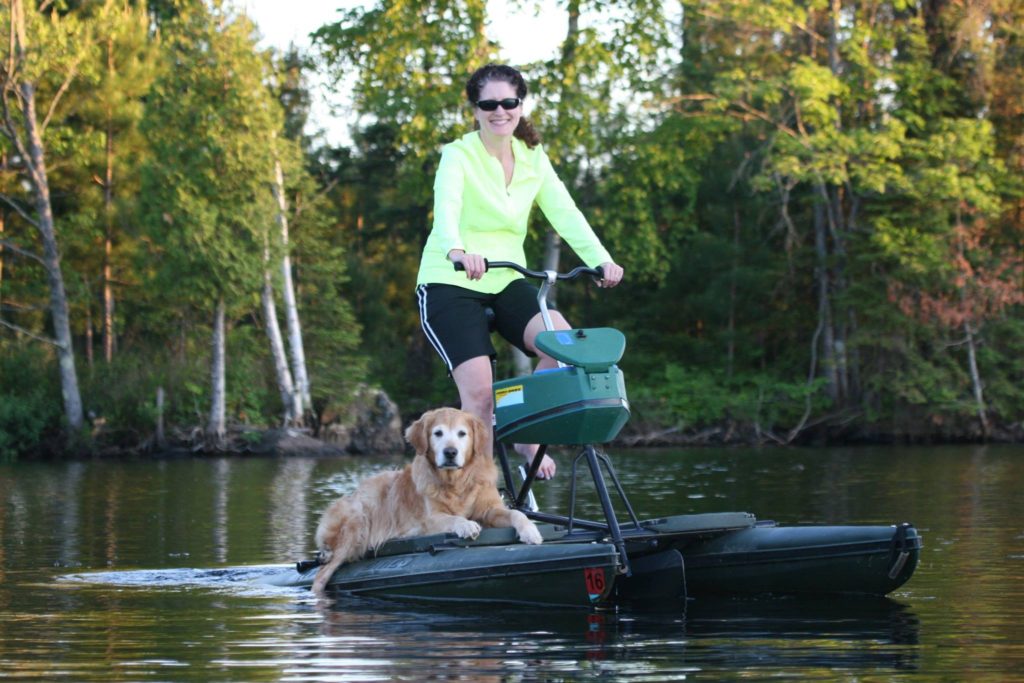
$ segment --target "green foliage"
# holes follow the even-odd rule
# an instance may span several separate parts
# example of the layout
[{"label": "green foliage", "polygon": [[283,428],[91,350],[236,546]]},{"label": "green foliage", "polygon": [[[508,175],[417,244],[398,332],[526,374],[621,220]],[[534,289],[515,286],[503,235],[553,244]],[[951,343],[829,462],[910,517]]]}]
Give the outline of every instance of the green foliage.
[{"label": "green foliage", "polygon": [[[839,414],[860,434],[909,437],[977,435],[978,386],[994,425],[1019,431],[1024,407],[1024,228],[1021,3],[833,3],[822,0],[684,0],[678,26],[660,2],[566,0],[565,40],[549,58],[522,68],[532,87],[527,109],[574,198],[627,273],[623,286],[607,292],[576,285],[559,291],[559,305],[575,323],[619,326],[630,340],[624,364],[638,418],[693,430],[725,425],[787,437],[810,408],[809,425]],[[484,32],[489,18],[483,0],[380,1],[344,12],[317,33],[315,56],[261,54],[252,25],[223,3],[76,3],[26,17],[35,47],[25,67],[38,82],[53,205],[86,403],[101,439],[132,448],[152,435],[156,387],[166,389],[168,425],[194,427],[207,413],[210,308],[220,295],[229,303],[228,402],[234,421],[273,425],[281,414],[258,306],[267,245],[274,264],[281,253],[270,186],[275,158],[284,166],[294,271],[313,395],[319,404],[344,402],[359,382],[382,384],[408,414],[456,399],[453,385],[420,331],[412,293],[420,250],[430,224],[431,185],[440,147],[472,126],[462,89],[469,72],[498,54]],[[31,351],[10,328],[49,337],[47,274],[34,257],[36,231],[9,203],[4,205],[0,278],[0,458],[34,454],[60,426],[55,366],[47,346]],[[351,146],[327,149],[304,135],[309,108],[307,70],[316,67],[355,92]],[[80,353],[102,333],[103,283],[113,286],[116,346],[112,363]],[[10,165],[0,169],[0,192],[27,211],[32,199]],[[528,253],[538,262],[546,225],[537,211]],[[980,385],[975,385],[967,362],[969,343],[976,353]]]},{"label": "green foliage", "polygon": [[630,280],[662,282],[671,267],[671,261],[662,256],[676,251],[686,235],[697,227],[694,213],[699,180],[697,169],[709,149],[690,127],[677,119],[668,119],[652,131],[634,135],[615,141],[618,152],[599,180],[600,190],[593,199],[590,221],[618,262],[629,271]]},{"label": "green foliage", "polygon": [[984,334],[984,344],[979,351],[979,364],[989,370],[986,374],[985,390],[993,415],[1007,423],[1020,423],[1024,414],[1024,319],[1018,310],[1008,315],[993,321],[986,326]]},{"label": "green foliage", "polygon": [[192,360],[154,350],[130,349],[116,355],[111,363],[96,364],[83,373],[84,395],[88,397],[87,410],[103,423],[98,431],[104,444],[132,448],[141,446],[154,431],[157,419],[157,390],[162,388],[165,393],[164,420],[167,425],[192,425],[198,423],[199,407],[205,403],[206,389],[203,385],[206,368],[196,357]]},{"label": "green foliage", "polygon": [[638,390],[631,389],[631,394],[642,416],[687,430],[696,430],[724,424],[737,425],[762,432],[787,431],[798,425],[809,400],[812,408],[820,411],[827,404],[822,394],[823,382],[817,381],[810,384],[788,381],[760,373],[729,377],[719,370],[674,364],[668,364],[660,381],[652,381]]},{"label": "green foliage", "polygon": [[[382,0],[372,7],[346,10],[337,23],[325,26],[313,34],[316,44],[331,73],[337,81],[355,76],[354,99],[358,111],[372,114],[376,122],[395,130],[397,150],[421,162],[437,153],[440,144],[456,137],[455,132],[468,121],[462,102],[465,80],[473,70],[487,62],[495,52],[484,34],[485,4],[482,0],[432,0],[425,2],[397,2]],[[417,201],[427,203],[430,178],[419,183],[425,194],[414,196]]]},{"label": "green foliage", "polygon": [[48,358],[40,347],[10,344],[0,344],[0,423],[0,462],[15,460],[22,457],[38,454],[47,437],[59,430],[61,419],[60,389],[55,380],[56,375],[51,364],[52,359]]},{"label": "green foliage", "polygon": [[226,374],[227,395],[226,400],[228,414],[241,424],[274,425],[279,421],[280,405],[281,401],[275,384],[273,370],[268,360],[266,336],[262,327],[253,320],[234,327],[229,335],[226,353],[228,360]]},{"label": "green foliage", "polygon": [[[262,275],[264,237],[273,225],[274,208],[268,186],[272,176],[275,131],[279,130],[283,115],[263,83],[270,67],[264,55],[256,52],[251,23],[243,17],[234,17],[222,11],[194,11],[184,15],[165,29],[170,64],[155,84],[142,125],[153,151],[142,172],[143,221],[151,246],[150,260],[155,255],[159,268],[154,275],[154,285],[180,300],[208,304],[229,291],[234,305],[258,292]],[[174,68],[173,61],[191,64],[190,69]]]},{"label": "green foliage", "polygon": [[[302,317],[304,344],[314,403],[323,402],[341,403],[351,394],[354,387],[367,379],[366,358],[359,348],[362,340],[362,325],[356,316],[350,299],[355,288],[349,273],[348,257],[355,245],[342,242],[332,219],[332,207],[302,167],[303,158],[296,147],[281,146],[282,156],[285,163],[289,204],[294,210],[289,219],[292,242],[291,254],[298,286],[298,307]],[[283,322],[285,318],[283,311],[278,315]],[[274,287],[279,289],[277,274]]]},{"label": "green foliage", "polygon": [[[190,428],[201,425],[205,419],[209,390],[209,367],[205,354],[191,353],[186,355],[131,349],[118,354],[112,363],[97,364],[84,374],[85,395],[89,397],[88,409],[103,423],[96,433],[104,445],[131,448],[141,447],[154,432],[157,418],[156,392],[162,388],[165,394],[164,421],[168,427]],[[248,319],[236,325],[229,336],[226,404],[233,423],[272,427],[280,421],[280,401],[267,351],[265,334],[256,320]]]}]

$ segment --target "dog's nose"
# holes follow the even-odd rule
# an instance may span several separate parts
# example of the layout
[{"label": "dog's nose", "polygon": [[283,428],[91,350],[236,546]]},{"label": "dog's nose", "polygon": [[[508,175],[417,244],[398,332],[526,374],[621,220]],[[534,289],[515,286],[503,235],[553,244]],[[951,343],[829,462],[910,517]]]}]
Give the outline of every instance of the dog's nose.
[{"label": "dog's nose", "polygon": [[454,462],[458,454],[458,450],[454,447],[445,447],[442,452],[446,462]]}]

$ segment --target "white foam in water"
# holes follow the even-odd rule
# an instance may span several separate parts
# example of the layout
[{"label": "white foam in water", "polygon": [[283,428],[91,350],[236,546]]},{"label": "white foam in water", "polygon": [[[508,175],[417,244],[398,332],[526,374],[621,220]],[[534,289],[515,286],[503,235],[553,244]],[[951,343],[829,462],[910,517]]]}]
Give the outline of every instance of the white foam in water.
[{"label": "white foam in water", "polygon": [[267,595],[294,594],[297,588],[276,586],[268,580],[287,572],[294,572],[294,565],[276,564],[217,568],[178,568],[85,572],[57,577],[62,581],[147,588],[202,588],[228,591],[236,593]]}]

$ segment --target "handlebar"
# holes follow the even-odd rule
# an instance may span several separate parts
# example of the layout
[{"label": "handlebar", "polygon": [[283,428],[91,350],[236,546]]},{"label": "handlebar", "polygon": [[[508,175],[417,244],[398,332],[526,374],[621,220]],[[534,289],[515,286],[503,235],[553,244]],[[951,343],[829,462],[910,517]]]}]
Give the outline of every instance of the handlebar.
[{"label": "handlebar", "polygon": [[[524,276],[542,280],[548,280],[548,273],[545,271],[537,271],[528,269],[514,262],[508,261],[491,261],[484,259],[486,271],[492,268],[509,268],[515,270]],[[594,268],[584,266],[580,266],[567,273],[556,273],[555,276],[557,280],[570,280],[575,279],[583,275],[590,275],[602,279],[604,274],[601,266]],[[465,271],[464,265],[461,262],[453,263],[455,271]]]}]

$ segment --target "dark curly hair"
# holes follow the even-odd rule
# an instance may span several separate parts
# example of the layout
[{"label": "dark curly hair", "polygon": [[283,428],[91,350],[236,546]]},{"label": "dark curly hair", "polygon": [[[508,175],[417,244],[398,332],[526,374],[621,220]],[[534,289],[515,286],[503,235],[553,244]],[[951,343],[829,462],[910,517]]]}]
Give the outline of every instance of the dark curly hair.
[{"label": "dark curly hair", "polygon": [[[502,81],[512,85],[520,99],[525,99],[528,91],[526,81],[518,70],[508,65],[492,64],[487,64],[474,72],[468,81],[465,89],[467,98],[471,105],[475,106],[481,91],[486,84],[491,81]],[[531,149],[540,144],[541,138],[528,119],[522,115],[513,135],[521,140]]]}]

